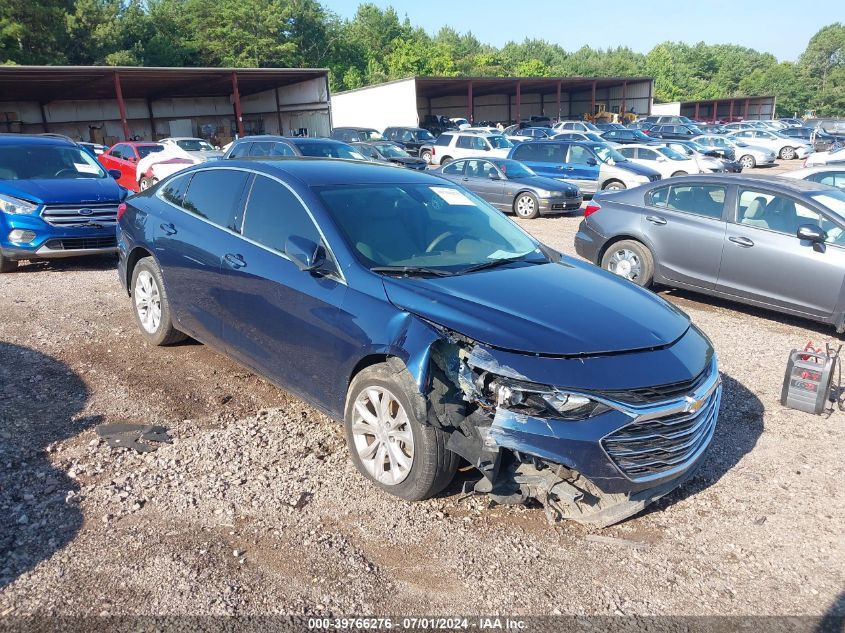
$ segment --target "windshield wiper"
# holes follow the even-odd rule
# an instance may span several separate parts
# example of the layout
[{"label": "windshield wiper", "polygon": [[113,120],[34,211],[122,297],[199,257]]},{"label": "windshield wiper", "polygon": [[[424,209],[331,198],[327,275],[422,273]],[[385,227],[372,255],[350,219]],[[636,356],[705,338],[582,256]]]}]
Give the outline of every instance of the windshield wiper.
[{"label": "windshield wiper", "polygon": [[526,255],[521,255],[516,257],[495,259],[472,266],[471,266],[460,271],[460,274],[469,273],[492,268],[512,263],[519,262],[534,264],[542,264],[549,263],[548,259],[534,260],[525,259]]},{"label": "windshield wiper", "polygon": [[370,271],[377,273],[402,275],[409,276],[425,276],[429,275],[445,277],[454,275],[456,273],[441,269],[412,266],[376,266],[370,268]]}]

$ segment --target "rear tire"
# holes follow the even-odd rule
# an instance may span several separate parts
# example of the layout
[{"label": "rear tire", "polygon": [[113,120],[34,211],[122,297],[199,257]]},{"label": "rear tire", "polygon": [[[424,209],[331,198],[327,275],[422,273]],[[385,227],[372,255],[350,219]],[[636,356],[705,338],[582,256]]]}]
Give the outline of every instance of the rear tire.
[{"label": "rear tire", "polygon": [[754,157],[750,155],[744,155],[738,160],[743,169],[751,169],[756,167],[756,161]]},{"label": "rear tire", "polygon": [[440,159],[440,166],[444,166],[450,162],[451,162],[452,158],[448,156],[445,156]]},{"label": "rear tire", "polygon": [[159,182],[155,177],[148,177],[144,176],[146,177],[142,177],[139,183],[140,190],[143,191],[152,187]]},{"label": "rear tire", "polygon": [[539,203],[536,197],[532,194],[528,192],[522,192],[514,199],[513,210],[517,216],[524,219],[533,219],[539,216]]},{"label": "rear tire", "polygon": [[794,148],[787,146],[788,147],[783,147],[780,151],[779,157],[784,160],[791,160],[795,158],[796,152]]},{"label": "rear tire", "polygon": [[15,271],[18,267],[18,261],[9,259],[0,252],[0,273],[9,273]]},{"label": "rear tire", "polygon": [[625,184],[618,180],[610,180],[603,185],[602,190],[610,191],[619,190],[624,190],[627,188]]},{"label": "rear tire", "polygon": [[431,159],[432,159],[430,150],[425,150],[420,153],[420,158],[426,162],[426,164],[430,165],[431,163]]},{"label": "rear tire", "polygon": [[453,478],[460,459],[457,454],[447,449],[448,433],[417,419],[411,398],[419,398],[418,390],[407,368],[398,371],[386,362],[363,369],[352,381],[348,391],[344,419],[348,447],[353,462],[362,475],[384,491],[409,501],[418,501],[434,496],[449,484]]},{"label": "rear tire", "polygon": [[681,176],[688,175],[687,172],[681,170],[676,172],[671,175],[672,177],[676,177]]},{"label": "rear tire", "polygon": [[654,260],[651,251],[643,243],[633,240],[622,240],[611,245],[602,256],[601,267],[642,287],[647,288],[652,285],[654,272]]},{"label": "rear tire", "polygon": [[179,342],[187,338],[185,334],[179,331],[173,326],[172,313],[159,266],[152,257],[145,257],[137,262],[132,274],[131,289],[133,312],[141,333],[148,342],[157,346],[164,346]]}]

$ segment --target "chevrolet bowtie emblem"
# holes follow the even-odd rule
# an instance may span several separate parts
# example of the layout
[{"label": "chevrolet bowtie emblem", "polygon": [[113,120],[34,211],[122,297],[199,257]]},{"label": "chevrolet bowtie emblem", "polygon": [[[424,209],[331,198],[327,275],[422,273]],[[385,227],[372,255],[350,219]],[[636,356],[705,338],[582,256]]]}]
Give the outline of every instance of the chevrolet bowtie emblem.
[{"label": "chevrolet bowtie emblem", "polygon": [[697,400],[689,396],[685,398],[686,402],[685,411],[691,413],[696,413],[704,406],[705,400],[703,399]]}]

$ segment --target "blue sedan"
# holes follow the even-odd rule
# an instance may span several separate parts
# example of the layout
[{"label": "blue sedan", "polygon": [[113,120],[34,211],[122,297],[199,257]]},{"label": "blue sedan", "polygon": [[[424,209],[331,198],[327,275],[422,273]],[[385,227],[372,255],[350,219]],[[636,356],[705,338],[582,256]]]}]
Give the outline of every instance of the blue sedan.
[{"label": "blue sedan", "polygon": [[409,501],[430,497],[448,485],[462,459],[479,470],[476,489],[502,501],[540,500],[550,515],[603,526],[617,522],[672,490],[696,470],[713,436],[721,390],[714,352],[707,338],[679,311],[655,295],[587,263],[567,258],[538,242],[476,195],[436,176],[367,163],[316,159],[269,159],[258,161],[220,161],[194,166],[131,198],[121,209],[118,232],[120,278],[131,297],[132,312],[144,340],[161,346],[189,336],[208,344],[344,423],[351,458],[363,476],[384,490]]}]

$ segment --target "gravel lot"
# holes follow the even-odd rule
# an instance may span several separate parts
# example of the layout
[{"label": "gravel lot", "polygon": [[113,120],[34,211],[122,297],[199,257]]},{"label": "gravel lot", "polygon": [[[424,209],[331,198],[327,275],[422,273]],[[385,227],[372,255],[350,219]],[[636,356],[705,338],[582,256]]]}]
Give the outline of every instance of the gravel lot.
[{"label": "gravel lot", "polygon": [[[683,488],[624,524],[596,531],[571,522],[550,526],[539,508],[488,507],[487,499],[462,497],[459,481],[435,500],[410,505],[380,493],[361,479],[348,459],[340,427],[306,405],[198,343],[151,349],[139,337],[110,258],[23,265],[18,272],[0,277],[0,614],[459,614],[845,614],[844,414],[819,417],[782,408],[778,401],[787,353],[808,341],[839,343],[833,331],[815,324],[681,292],[662,293],[680,306],[714,339],[726,388],[716,437],[702,470]],[[175,440],[147,455],[108,447],[93,431],[98,423],[122,421],[163,424]],[[521,223],[539,238],[573,255],[572,239],[581,218],[563,217]]]}]

